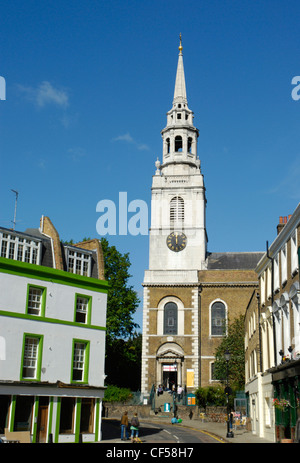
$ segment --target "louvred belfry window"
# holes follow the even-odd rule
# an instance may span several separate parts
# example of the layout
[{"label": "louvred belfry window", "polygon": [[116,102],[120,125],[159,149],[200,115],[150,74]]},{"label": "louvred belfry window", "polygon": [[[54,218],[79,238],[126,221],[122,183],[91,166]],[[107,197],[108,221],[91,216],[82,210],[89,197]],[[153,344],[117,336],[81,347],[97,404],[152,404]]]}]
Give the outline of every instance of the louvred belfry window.
[{"label": "louvred belfry window", "polygon": [[184,201],[181,197],[177,196],[173,197],[170,203],[170,225],[172,229],[178,228],[182,229],[183,228],[184,220]]}]

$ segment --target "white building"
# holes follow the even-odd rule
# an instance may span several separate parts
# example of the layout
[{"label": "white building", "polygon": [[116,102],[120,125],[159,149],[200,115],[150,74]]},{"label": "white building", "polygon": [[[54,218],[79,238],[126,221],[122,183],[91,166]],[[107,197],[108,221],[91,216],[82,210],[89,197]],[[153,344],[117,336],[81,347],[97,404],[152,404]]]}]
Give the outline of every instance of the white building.
[{"label": "white building", "polygon": [[[256,269],[259,281],[259,297],[256,309],[249,310],[246,319],[246,390],[249,395],[250,411],[253,432],[261,437],[267,438],[271,441],[279,441],[284,438],[294,439],[297,417],[300,412],[300,385],[299,381],[300,367],[300,298],[298,250],[300,237],[300,203],[293,214],[288,217],[281,217],[277,228],[278,234],[258,264]],[[273,399],[286,400],[290,405],[283,411],[273,406]]]},{"label": "white building", "polygon": [[57,232],[48,218],[43,216],[39,230],[31,229],[23,233],[1,228],[0,235],[0,434],[6,428],[10,431],[30,431],[32,442],[72,442],[101,440],[102,399],[104,395],[104,372],[107,283],[104,278],[102,247],[97,239],[70,246],[61,243]]}]

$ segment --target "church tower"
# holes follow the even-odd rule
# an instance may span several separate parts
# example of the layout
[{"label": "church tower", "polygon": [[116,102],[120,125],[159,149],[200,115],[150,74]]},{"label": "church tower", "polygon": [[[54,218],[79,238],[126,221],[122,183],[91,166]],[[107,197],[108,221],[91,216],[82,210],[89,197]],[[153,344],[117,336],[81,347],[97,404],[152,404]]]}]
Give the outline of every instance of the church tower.
[{"label": "church tower", "polygon": [[263,253],[235,252],[208,252],[205,214],[206,210],[206,201],[204,181],[197,152],[197,142],[199,133],[193,122],[193,112],[189,109],[187,100],[181,38],[172,108],[168,111],[166,127],[161,131],[163,143],[162,159],[156,161],[156,171],[152,181],[151,222],[149,241],[149,269],[145,271],[143,286],[144,290],[143,321],[142,365],[141,390],[144,396],[149,395],[152,387],[162,384],[166,387],[182,385],[188,393],[200,387],[217,384],[214,365],[216,349],[226,334],[229,321],[243,315],[250,300],[255,296],[258,286],[255,268]]},{"label": "church tower", "polygon": [[167,126],[161,131],[163,141],[162,160],[157,159],[155,176],[153,176],[151,206],[151,223],[149,239],[149,270],[145,271],[144,284],[142,379],[142,391],[145,395],[150,392],[152,385],[163,384],[168,387],[173,384],[182,384],[192,388],[197,387],[199,352],[198,287],[198,271],[205,268],[207,241],[205,218],[206,201],[204,181],[197,152],[198,129],[193,124],[193,112],[189,109],[187,100],[181,36],[172,108],[167,112]]},{"label": "church tower", "polygon": [[167,114],[167,125],[162,131],[163,148],[162,163],[157,159],[156,166],[156,172],[152,184],[150,244],[149,265],[149,270],[183,270],[200,268],[205,261],[207,240],[205,225],[205,209],[206,203],[204,182],[200,167],[200,161],[197,154],[197,141],[199,134],[198,130],[193,124],[193,112],[189,109],[187,100],[181,40],[180,38],[179,53],[172,109]]}]

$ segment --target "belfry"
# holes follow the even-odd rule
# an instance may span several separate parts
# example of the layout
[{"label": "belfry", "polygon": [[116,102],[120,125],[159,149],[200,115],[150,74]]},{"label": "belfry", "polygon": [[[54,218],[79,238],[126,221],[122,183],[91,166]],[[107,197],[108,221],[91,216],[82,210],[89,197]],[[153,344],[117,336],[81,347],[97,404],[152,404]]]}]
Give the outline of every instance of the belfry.
[{"label": "belfry", "polygon": [[152,387],[161,384],[168,388],[174,385],[182,385],[190,393],[198,387],[215,382],[213,374],[214,350],[224,335],[229,314],[231,318],[241,313],[242,303],[246,304],[257,284],[254,267],[262,253],[208,253],[207,248],[206,213],[206,193],[200,160],[197,153],[199,131],[194,125],[194,114],[188,105],[183,59],[182,41],[180,36],[179,52],[172,107],[167,113],[167,124],[161,133],[163,142],[162,159],[155,162],[156,170],[152,180],[151,219],[149,238],[149,267],[145,272],[143,284],[144,290],[143,319],[142,374],[141,388],[144,395],[149,394]]}]

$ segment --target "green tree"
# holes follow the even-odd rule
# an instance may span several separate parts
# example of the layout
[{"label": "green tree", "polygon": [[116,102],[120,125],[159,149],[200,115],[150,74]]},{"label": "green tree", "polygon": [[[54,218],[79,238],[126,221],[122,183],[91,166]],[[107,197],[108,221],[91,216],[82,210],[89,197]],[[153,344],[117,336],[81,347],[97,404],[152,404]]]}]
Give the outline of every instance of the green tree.
[{"label": "green tree", "polygon": [[117,250],[115,246],[110,246],[106,239],[102,237],[101,242],[104,257],[105,279],[109,282],[110,286],[108,293],[107,310],[107,322],[106,326],[107,332],[107,342],[110,343],[116,338],[120,338],[124,339],[132,337],[139,326],[135,323],[132,318],[138,307],[139,301],[137,294],[128,283],[130,277],[129,270],[130,265],[129,254],[127,253],[123,255]]},{"label": "green tree", "polygon": [[226,395],[223,388],[219,385],[215,386],[199,387],[195,392],[197,405],[203,408],[205,408],[210,405],[217,406],[224,406],[226,403]]},{"label": "green tree", "polygon": [[107,402],[125,402],[132,397],[132,394],[129,388],[120,388],[116,386],[110,385],[109,385],[105,391],[104,397],[104,401]]},{"label": "green tree", "polygon": [[105,372],[107,376],[106,381],[107,384],[130,388],[137,391],[140,387],[141,367],[141,335],[135,331],[140,327],[133,320],[133,316],[137,309],[140,302],[137,295],[132,286],[129,285],[129,280],[131,276],[129,272],[130,265],[129,254],[122,254],[117,250],[115,246],[110,246],[106,239],[102,237],[101,242],[104,257],[105,279],[109,282],[110,286],[108,293],[107,307],[106,336],[106,351]]},{"label": "green tree", "polygon": [[112,340],[106,345],[106,349],[105,372],[107,376],[106,381],[106,385],[114,385],[121,387],[129,388],[133,391],[140,390],[141,372],[141,355],[142,335],[136,333],[127,340],[119,338]]},{"label": "green tree", "polygon": [[227,372],[227,363],[225,359],[225,353],[227,349],[230,354],[230,359],[228,363],[228,368],[229,384],[232,389],[239,390],[243,390],[245,381],[245,368],[244,345],[244,316],[240,315],[238,318],[234,319],[232,323],[229,323],[227,333],[218,347],[215,352],[215,361],[214,368],[215,378],[222,382],[226,382]]}]

